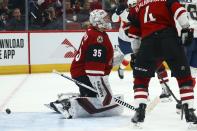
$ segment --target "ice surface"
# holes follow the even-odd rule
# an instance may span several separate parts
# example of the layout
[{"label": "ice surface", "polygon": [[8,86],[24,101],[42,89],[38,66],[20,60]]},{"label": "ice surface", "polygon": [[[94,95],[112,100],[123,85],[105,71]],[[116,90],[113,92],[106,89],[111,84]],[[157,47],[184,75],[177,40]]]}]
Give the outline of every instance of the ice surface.
[{"label": "ice surface", "polygon": [[[0,131],[105,131],[134,131],[140,129],[134,129],[132,124],[130,122],[134,112],[130,110],[125,109],[123,116],[109,117],[89,118],[69,119],[65,119],[59,114],[54,113],[49,109],[42,105],[51,101],[56,100],[58,93],[65,93],[72,92],[77,93],[78,89],[76,85],[72,82],[56,74],[50,73],[45,74],[17,75],[4,75],[0,76],[0,117]],[[152,112],[146,115],[145,122],[141,131],[184,131],[188,130],[185,120],[181,120],[180,115],[177,115],[175,107],[176,103],[175,101],[168,103],[160,103],[156,106]],[[125,71],[125,77],[123,80],[119,79],[117,72],[113,72],[110,76],[110,83],[114,94],[124,94],[125,101],[133,105],[133,92],[132,88],[133,84],[132,71]],[[157,78],[153,78],[150,83],[150,87],[149,89],[150,95],[150,99],[154,99],[155,97],[160,95],[161,89],[159,82]],[[177,84],[174,78],[170,78],[170,86],[174,93],[179,99],[179,92]],[[12,112],[10,115],[6,114],[5,111],[6,108],[10,108]],[[195,108],[197,99],[196,96],[196,87],[195,90]],[[66,75],[71,76],[67,72]]]}]

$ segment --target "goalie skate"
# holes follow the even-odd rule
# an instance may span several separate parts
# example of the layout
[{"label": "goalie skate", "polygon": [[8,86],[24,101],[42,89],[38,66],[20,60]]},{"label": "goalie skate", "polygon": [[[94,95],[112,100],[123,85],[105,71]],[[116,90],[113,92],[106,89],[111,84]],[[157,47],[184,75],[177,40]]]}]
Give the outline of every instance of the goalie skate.
[{"label": "goalie skate", "polygon": [[56,102],[50,102],[49,104],[45,104],[43,105],[50,109],[58,113],[60,113],[54,104]]},{"label": "goalie skate", "polygon": [[73,116],[69,113],[70,105],[71,107],[69,100],[70,99],[66,99],[64,100],[59,103],[54,103],[54,104],[58,111],[62,114],[64,118],[69,119],[73,118],[71,117]]}]

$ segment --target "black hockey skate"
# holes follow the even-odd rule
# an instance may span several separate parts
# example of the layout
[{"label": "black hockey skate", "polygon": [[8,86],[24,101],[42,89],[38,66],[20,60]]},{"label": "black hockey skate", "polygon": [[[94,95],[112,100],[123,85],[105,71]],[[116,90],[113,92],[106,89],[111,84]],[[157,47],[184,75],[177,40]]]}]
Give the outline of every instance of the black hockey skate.
[{"label": "black hockey skate", "polygon": [[189,109],[188,106],[187,102],[186,104],[183,104],[182,107],[182,111],[183,109],[182,113],[182,117],[184,112],[185,116],[186,122],[190,124],[189,127],[189,128],[196,127],[197,127],[197,117],[194,112],[195,110],[193,108]]},{"label": "black hockey skate", "polygon": [[124,69],[121,69],[119,66],[118,70],[118,74],[120,79],[123,79],[124,77]]},{"label": "black hockey skate", "polygon": [[146,109],[145,111],[146,107],[146,104],[141,103],[137,109],[136,108],[136,113],[135,114],[131,120],[134,124],[135,122],[135,124],[144,122],[145,117],[145,113]]},{"label": "black hockey skate", "polygon": [[72,116],[69,111],[70,107],[71,109],[71,104],[69,99],[62,99],[64,100],[60,101],[60,104],[56,105],[58,104],[55,105],[59,112],[67,119],[71,119],[72,117]]}]

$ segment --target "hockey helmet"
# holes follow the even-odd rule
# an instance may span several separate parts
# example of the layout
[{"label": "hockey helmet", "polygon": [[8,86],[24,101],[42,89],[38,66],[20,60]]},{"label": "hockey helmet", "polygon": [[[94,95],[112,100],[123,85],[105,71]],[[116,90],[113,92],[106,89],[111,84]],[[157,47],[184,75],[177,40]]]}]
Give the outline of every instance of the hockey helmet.
[{"label": "hockey helmet", "polygon": [[97,9],[93,10],[91,13],[90,11],[90,15],[89,20],[92,25],[98,28],[111,29],[112,29],[111,22],[110,18],[107,12],[101,9]]}]

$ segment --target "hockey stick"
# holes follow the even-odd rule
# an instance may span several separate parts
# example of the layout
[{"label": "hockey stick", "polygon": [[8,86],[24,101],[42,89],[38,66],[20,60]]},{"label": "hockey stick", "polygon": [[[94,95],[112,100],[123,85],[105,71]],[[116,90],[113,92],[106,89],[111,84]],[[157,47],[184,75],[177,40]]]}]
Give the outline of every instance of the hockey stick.
[{"label": "hockey stick", "polygon": [[168,85],[164,80],[158,71],[157,69],[156,71],[158,75],[158,76],[164,84],[167,89],[177,103],[177,104],[181,104],[182,103],[181,100],[178,99],[174,94]]},{"label": "hockey stick", "polygon": [[[77,84],[83,86],[83,87],[88,89],[96,93],[98,93],[95,89],[83,83],[69,77],[55,70],[53,70],[53,73],[57,74],[71,81],[72,81]],[[116,103],[122,106],[130,109],[136,111],[136,108],[135,107],[131,105],[116,97],[113,97],[112,95],[112,97]]]}]

